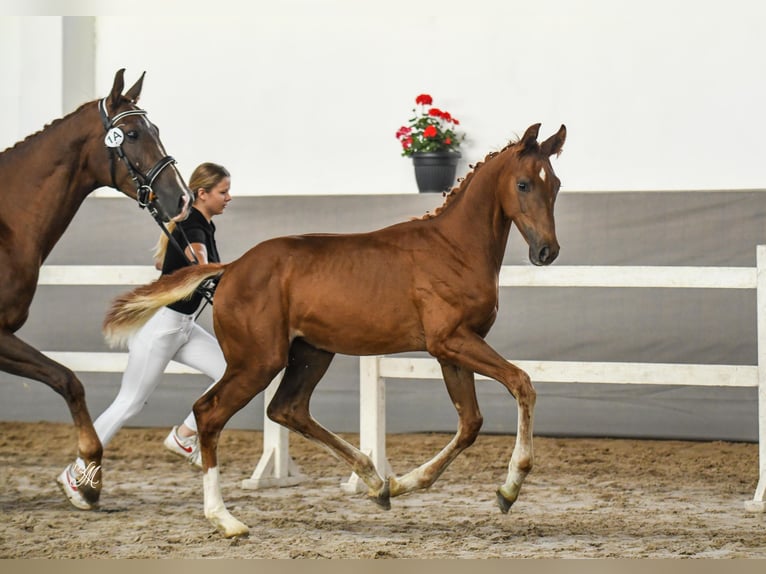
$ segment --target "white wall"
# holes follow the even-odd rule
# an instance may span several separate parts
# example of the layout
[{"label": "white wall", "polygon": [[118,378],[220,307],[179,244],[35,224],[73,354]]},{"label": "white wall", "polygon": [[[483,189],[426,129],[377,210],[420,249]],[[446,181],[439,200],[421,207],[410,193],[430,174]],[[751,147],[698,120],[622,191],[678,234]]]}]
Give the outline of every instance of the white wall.
[{"label": "white wall", "polygon": [[62,81],[62,34],[61,17],[33,17],[21,18],[0,16],[0,96],[0,151],[26,136],[39,130],[46,124],[62,115],[61,85]]},{"label": "white wall", "polygon": [[117,68],[126,67],[128,83],[147,70],[142,103],[186,175],[199,161],[212,160],[226,164],[233,172],[235,194],[302,194],[399,193],[416,191],[410,160],[401,158],[394,131],[409,118],[415,95],[428,91],[439,105],[460,119],[469,137],[460,171],[523,132],[532,123],[543,122],[541,136],[548,136],[564,122],[570,131],[565,151],[555,164],[565,190],[764,189],[764,184],[766,75],[760,31],[766,19],[766,4],[758,0],[648,0],[628,3],[609,0],[475,0],[389,0],[375,4],[350,0],[290,0],[266,3],[217,2],[218,12],[192,15],[189,9],[210,4],[166,1],[161,4],[135,1],[130,10],[104,9],[96,20],[95,90],[105,96]]}]

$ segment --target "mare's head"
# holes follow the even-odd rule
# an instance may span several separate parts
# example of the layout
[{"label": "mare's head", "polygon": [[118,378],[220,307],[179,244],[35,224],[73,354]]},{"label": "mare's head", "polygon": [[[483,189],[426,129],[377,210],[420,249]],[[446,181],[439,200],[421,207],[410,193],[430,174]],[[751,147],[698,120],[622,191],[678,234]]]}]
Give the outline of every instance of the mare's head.
[{"label": "mare's head", "polygon": [[167,154],[159,136],[159,129],[149,121],[146,112],[137,106],[145,74],[124,94],[124,68],[116,73],[110,94],[98,103],[102,124],[100,146],[105,146],[108,153],[100,156],[110,158],[105,162],[100,178],[138,202],[141,207],[148,207],[165,221],[186,219],[192,199],[192,194],[175,166],[175,160]]},{"label": "mare's head", "polygon": [[497,188],[498,198],[505,216],[514,222],[529,246],[529,260],[536,265],[547,265],[557,258],[560,247],[556,237],[554,218],[554,205],[560,186],[560,181],[554,172],[549,157],[561,152],[566,136],[566,129],[563,124],[558,132],[542,143],[537,141],[540,124],[535,124],[527,129],[524,135],[516,144],[509,146],[499,154],[496,161],[502,161],[504,165],[499,175]]}]

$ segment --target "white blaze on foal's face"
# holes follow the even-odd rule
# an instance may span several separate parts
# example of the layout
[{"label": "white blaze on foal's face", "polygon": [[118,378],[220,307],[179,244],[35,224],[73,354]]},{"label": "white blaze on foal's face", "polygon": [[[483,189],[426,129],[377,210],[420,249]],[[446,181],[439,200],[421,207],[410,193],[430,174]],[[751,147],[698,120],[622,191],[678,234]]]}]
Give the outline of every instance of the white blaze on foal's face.
[{"label": "white blaze on foal's face", "polygon": [[543,167],[541,167],[539,174],[540,179],[544,182],[546,181],[546,173],[544,165]]}]

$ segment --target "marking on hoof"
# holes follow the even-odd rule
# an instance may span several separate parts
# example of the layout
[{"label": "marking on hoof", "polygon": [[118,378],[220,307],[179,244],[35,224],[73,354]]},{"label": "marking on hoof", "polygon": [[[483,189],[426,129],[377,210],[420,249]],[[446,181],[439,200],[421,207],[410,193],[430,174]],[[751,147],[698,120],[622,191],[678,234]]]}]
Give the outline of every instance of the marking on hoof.
[{"label": "marking on hoof", "polygon": [[228,529],[221,527],[224,537],[228,539],[249,538],[249,528],[241,523]]},{"label": "marking on hoof", "polygon": [[383,487],[380,492],[376,495],[367,496],[380,507],[385,510],[390,510],[391,506],[390,501],[390,486],[389,479],[386,477]]},{"label": "marking on hoof", "polygon": [[507,514],[514,502],[509,502],[501,493],[500,488],[496,492],[497,503],[500,509],[503,514]]}]

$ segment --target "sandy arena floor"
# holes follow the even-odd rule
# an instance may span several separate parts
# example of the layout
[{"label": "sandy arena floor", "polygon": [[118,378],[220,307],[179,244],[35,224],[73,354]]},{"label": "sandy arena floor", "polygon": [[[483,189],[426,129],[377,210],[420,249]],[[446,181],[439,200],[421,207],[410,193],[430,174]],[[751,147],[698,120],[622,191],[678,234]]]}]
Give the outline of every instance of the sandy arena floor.
[{"label": "sandy arena floor", "polygon": [[[104,465],[105,484],[100,511],[83,513],[68,506],[53,480],[73,457],[75,445],[73,427],[63,424],[1,422],[0,427],[0,513],[0,558],[615,558],[766,558],[766,515],[745,513],[743,503],[752,497],[757,481],[757,445],[668,441],[536,438],[536,465],[511,513],[504,515],[495,507],[494,492],[503,479],[515,437],[483,435],[450,466],[433,488],[392,500],[392,509],[384,512],[363,497],[344,494],[338,484],[350,476],[347,468],[320,447],[291,434],[291,454],[303,472],[313,479],[296,487],[253,491],[240,488],[241,480],[250,476],[262,450],[262,434],[250,431],[224,430],[219,451],[225,502],[230,510],[252,529],[248,539],[228,540],[219,536],[202,515],[202,475],[161,448],[166,429],[123,429],[108,447]],[[450,439],[442,434],[389,435],[388,456],[395,471],[400,474],[428,460]]]}]

